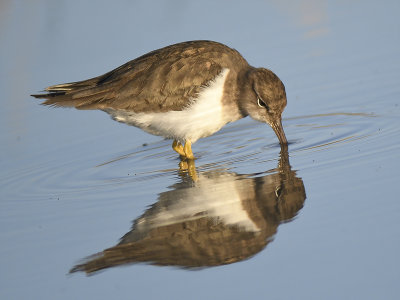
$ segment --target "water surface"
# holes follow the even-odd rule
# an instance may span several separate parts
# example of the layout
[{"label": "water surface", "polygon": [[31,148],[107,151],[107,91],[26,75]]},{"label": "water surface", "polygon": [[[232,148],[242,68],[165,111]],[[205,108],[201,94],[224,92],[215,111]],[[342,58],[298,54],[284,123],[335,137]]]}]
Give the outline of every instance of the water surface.
[{"label": "water surface", "polygon": [[[400,211],[398,179],[400,140],[399,120],[400,78],[399,3],[390,0],[383,5],[371,1],[343,3],[318,1],[248,3],[182,2],[157,1],[151,4],[117,2],[110,6],[105,3],[37,1],[33,4],[4,0],[0,5],[0,98],[3,104],[0,113],[0,235],[1,247],[0,295],[2,299],[158,298],[189,299],[215,298],[328,299],[397,299],[399,294]],[[179,159],[171,148],[171,142],[111,120],[103,112],[45,108],[28,95],[52,84],[80,80],[102,74],[135,57],[172,43],[196,39],[209,39],[222,42],[239,50],[251,65],[271,68],[285,83],[288,99],[283,122],[289,145],[288,153],[282,153],[272,128],[247,118],[224,127],[221,131],[194,144],[193,150],[198,158],[192,174],[179,168]],[[95,264],[99,270],[86,277],[82,263],[107,257]]]}]

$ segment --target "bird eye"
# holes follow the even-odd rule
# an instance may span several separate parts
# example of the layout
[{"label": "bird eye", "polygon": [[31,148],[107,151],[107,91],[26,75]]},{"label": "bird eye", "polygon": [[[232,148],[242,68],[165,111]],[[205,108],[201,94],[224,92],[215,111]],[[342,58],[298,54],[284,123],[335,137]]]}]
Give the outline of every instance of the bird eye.
[{"label": "bird eye", "polygon": [[275,191],[275,194],[278,199],[281,195],[282,191],[282,186],[278,186]]},{"label": "bird eye", "polygon": [[267,104],[259,98],[257,98],[257,102],[258,106],[263,107],[268,111],[269,111],[269,108]]}]

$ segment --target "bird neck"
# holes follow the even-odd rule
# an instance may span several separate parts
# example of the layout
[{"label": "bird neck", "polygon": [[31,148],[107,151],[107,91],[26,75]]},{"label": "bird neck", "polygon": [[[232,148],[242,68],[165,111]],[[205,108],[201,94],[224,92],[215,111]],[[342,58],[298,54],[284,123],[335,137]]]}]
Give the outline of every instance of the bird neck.
[{"label": "bird neck", "polygon": [[249,113],[245,105],[248,100],[254,98],[254,91],[253,87],[254,81],[251,75],[251,74],[256,68],[249,66],[248,67],[248,68],[242,70],[238,73],[237,80],[238,91],[237,96],[237,102],[240,110],[244,117],[249,115]]}]

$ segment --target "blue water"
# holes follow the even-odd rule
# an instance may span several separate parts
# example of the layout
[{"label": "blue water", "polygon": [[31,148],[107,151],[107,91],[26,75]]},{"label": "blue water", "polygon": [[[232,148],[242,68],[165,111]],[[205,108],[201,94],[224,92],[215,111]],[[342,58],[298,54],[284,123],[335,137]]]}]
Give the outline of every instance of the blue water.
[{"label": "blue water", "polygon": [[[231,3],[207,1],[130,3],[125,1],[103,2],[37,1],[33,2],[1,1],[0,6],[0,144],[0,299],[107,299],[111,298],[228,299],[397,299],[399,294],[400,211],[399,196],[400,38],[399,3],[387,0],[384,5],[373,1],[343,3],[320,1]],[[80,80],[99,75],[149,51],[177,42],[196,39],[216,40],[235,48],[253,65],[268,67],[280,77],[286,86],[288,105],[283,115],[283,123],[289,143],[289,171],[280,169],[280,151],[275,134],[268,126],[247,118],[227,126],[217,133],[194,144],[197,181],[179,169],[179,159],[171,148],[171,142],[113,121],[103,112],[42,107],[29,95],[53,84]],[[226,261],[220,266],[187,269],[177,258],[174,266],[156,266],[145,263],[111,267],[87,277],[83,272],[68,274],[69,270],[86,257],[118,244],[120,238],[131,231],[133,224],[150,222],[152,228],[166,228],[165,215],[175,218],[189,211],[197,217],[190,220],[193,234],[222,227],[220,234],[235,237],[233,228],[250,241],[235,249],[228,243],[226,249],[242,251],[242,259]],[[294,191],[298,198],[291,213],[285,213],[285,206],[274,198],[282,191]],[[205,245],[200,248],[178,246],[189,254],[211,251],[208,262],[223,250]],[[249,244],[256,240],[261,242],[251,254],[244,254]],[[267,206],[263,219],[254,207]],[[148,232],[138,230],[129,235],[134,239]],[[186,236],[174,227],[167,233]],[[235,210],[241,200],[245,210]],[[151,211],[152,204],[164,209]],[[244,218],[247,213],[254,225]],[[223,227],[230,222],[237,225]]]}]

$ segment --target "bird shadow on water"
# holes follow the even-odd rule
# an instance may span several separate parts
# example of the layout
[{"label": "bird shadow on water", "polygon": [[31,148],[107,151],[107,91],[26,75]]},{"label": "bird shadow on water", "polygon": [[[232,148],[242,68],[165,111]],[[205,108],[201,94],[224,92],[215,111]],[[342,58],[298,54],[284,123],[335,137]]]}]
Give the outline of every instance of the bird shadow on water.
[{"label": "bird shadow on water", "polygon": [[291,168],[287,147],[282,147],[277,167],[260,174],[238,174],[227,169],[197,170],[193,164],[192,171],[182,168],[179,172],[179,181],[171,186],[168,190],[159,194],[156,202],[141,215],[134,220],[131,230],[124,235],[118,244],[86,258],[71,269],[70,273],[81,271],[91,274],[112,267],[136,263],[145,263],[162,266],[172,266],[195,270],[208,267],[230,264],[250,258],[265,248],[272,239],[281,223],[291,221],[303,206],[306,196],[303,182]]}]

